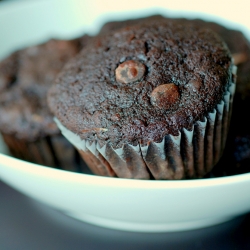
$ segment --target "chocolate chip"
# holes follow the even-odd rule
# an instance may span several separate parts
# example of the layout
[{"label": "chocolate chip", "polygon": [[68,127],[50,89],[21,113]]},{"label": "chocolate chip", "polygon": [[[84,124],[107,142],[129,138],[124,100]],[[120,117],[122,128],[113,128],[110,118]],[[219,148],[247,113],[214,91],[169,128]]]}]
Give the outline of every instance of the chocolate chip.
[{"label": "chocolate chip", "polygon": [[178,86],[172,83],[170,83],[166,84],[160,85],[153,90],[151,94],[151,103],[155,106],[159,107],[160,108],[168,109],[176,103],[180,97],[179,90]]},{"label": "chocolate chip", "polygon": [[143,76],[146,70],[145,65],[137,61],[131,60],[127,61],[126,61],[118,66],[116,69],[115,73],[116,77],[116,81],[121,83],[126,84],[134,82],[141,79]]}]

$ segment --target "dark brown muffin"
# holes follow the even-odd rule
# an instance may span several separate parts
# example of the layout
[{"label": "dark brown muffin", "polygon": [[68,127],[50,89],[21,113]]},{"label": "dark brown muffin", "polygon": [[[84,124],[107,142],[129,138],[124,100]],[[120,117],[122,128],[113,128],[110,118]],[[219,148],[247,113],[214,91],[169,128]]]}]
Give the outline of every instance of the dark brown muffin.
[{"label": "dark brown muffin", "polygon": [[65,62],[77,54],[82,47],[85,37],[80,39],[68,41],[56,40],[51,40],[41,45],[33,46],[16,52],[4,60],[0,64],[0,131],[4,139],[12,154],[17,157],[26,160],[50,166],[55,166],[74,170],[76,151],[60,134],[60,132],[53,120],[53,116],[47,107],[46,98],[47,92],[55,77],[61,69]]},{"label": "dark brown muffin", "polygon": [[[236,90],[234,101],[233,112],[231,122],[231,126],[229,135],[224,155],[223,155],[221,160],[210,175],[215,176],[222,176],[250,172],[250,123],[247,114],[250,107],[250,43],[241,31],[229,29],[216,23],[203,21],[203,20],[196,19],[192,21],[196,26],[210,29],[217,33],[227,44],[231,52],[234,59],[234,62],[237,66],[237,73],[238,71]],[[106,23],[102,28],[100,32],[101,34],[105,32],[112,31],[137,23],[139,21],[146,21],[148,20],[143,18],[141,19]],[[167,19],[161,16],[152,16],[150,18]],[[179,19],[180,21],[184,21],[186,19]]]},{"label": "dark brown muffin", "polygon": [[[211,30],[198,28],[189,21],[169,20],[165,21],[155,18],[154,20],[126,27],[102,37],[93,44],[89,45],[73,60],[67,65],[59,76],[49,95],[49,106],[62,125],[85,143],[88,150],[82,153],[85,158],[99,160],[98,164],[91,164],[101,166],[109,175],[128,178],[178,179],[193,176],[202,177],[218,159],[217,155],[221,153],[228,127],[228,115],[232,99],[227,92],[231,86],[232,70],[231,56],[225,43]],[[219,148],[212,142],[220,137]],[[192,133],[191,146],[187,133]],[[228,101],[223,109],[225,93]],[[206,162],[208,150],[210,162]],[[98,172],[103,175],[103,170]],[[220,121],[220,125],[215,122]]]}]

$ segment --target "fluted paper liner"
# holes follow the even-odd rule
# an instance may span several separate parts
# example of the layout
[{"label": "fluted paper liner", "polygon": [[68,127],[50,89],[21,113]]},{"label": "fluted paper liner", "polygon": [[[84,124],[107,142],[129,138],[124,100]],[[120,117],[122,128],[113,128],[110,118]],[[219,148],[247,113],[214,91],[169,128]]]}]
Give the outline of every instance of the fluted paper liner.
[{"label": "fluted paper liner", "polygon": [[[233,81],[224,95],[223,100],[218,104],[214,110],[205,117],[203,121],[197,121],[190,132],[185,128],[176,136],[170,135],[166,135],[160,143],[150,141],[147,146],[143,146],[139,143],[135,146],[128,144],[124,144],[122,148],[114,149],[109,142],[102,147],[95,141],[91,142],[86,140],[82,140],[79,136],[73,133],[66,128],[55,118],[57,124],[62,133],[78,150],[93,172],[99,175],[123,178],[148,179],[169,179],[200,178],[210,171],[220,158],[225,146],[231,115],[233,98],[235,90],[235,84]],[[235,74],[236,69],[235,67],[232,74]]]},{"label": "fluted paper liner", "polygon": [[83,172],[83,170],[87,169],[75,148],[61,135],[56,135],[40,138],[35,141],[28,141],[24,139],[19,139],[12,135],[2,133],[2,137],[12,156],[27,161],[32,162],[43,165],[57,168],[75,172]]}]

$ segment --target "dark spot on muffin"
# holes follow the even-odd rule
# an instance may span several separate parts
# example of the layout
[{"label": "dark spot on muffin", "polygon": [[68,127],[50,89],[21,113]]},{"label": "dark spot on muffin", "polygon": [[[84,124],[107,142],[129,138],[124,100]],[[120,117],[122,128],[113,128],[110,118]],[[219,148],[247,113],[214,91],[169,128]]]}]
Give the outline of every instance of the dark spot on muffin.
[{"label": "dark spot on muffin", "polygon": [[150,46],[149,46],[148,42],[143,43],[145,44],[145,53],[146,55],[149,51],[150,50]]},{"label": "dark spot on muffin", "polygon": [[131,83],[141,79],[145,73],[146,70],[145,65],[137,61],[131,60],[127,61],[126,61],[121,64],[116,68],[115,73],[117,82],[125,84]]},{"label": "dark spot on muffin", "polygon": [[178,86],[172,83],[170,83],[166,84],[160,85],[153,90],[151,94],[151,103],[155,106],[159,107],[160,108],[168,109],[174,105],[178,100],[180,96]]},{"label": "dark spot on muffin", "polygon": [[[12,88],[10,87],[14,86],[17,81],[17,77],[13,75],[14,76],[6,76],[5,80],[7,84],[7,88]],[[0,84],[1,87],[1,82]],[[1,81],[1,78],[0,80]]]}]

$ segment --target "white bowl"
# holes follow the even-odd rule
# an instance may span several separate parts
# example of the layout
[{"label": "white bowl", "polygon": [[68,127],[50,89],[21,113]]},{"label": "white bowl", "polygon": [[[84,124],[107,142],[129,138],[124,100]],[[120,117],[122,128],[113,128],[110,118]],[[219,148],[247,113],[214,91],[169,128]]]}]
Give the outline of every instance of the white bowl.
[{"label": "white bowl", "polygon": [[[250,173],[227,177],[196,180],[166,181],[151,181],[120,179],[94,176],[63,171],[22,161],[0,153],[0,177],[3,181],[25,194],[64,212],[72,217],[98,225],[118,229],[147,232],[188,230],[216,224],[250,211],[250,193],[245,190],[250,190]],[[13,1],[0,4],[0,58],[20,47],[43,41],[52,36],[69,38],[80,34],[84,31],[96,32],[105,19],[120,19],[141,16],[158,12],[164,13],[164,9],[171,2],[171,11],[167,11],[169,16],[202,17],[207,20],[214,20],[225,25],[240,28],[249,36],[250,22],[247,23],[248,8],[241,6],[242,10],[238,15],[229,14],[228,4],[221,9],[211,3],[207,5],[182,1],[182,9],[201,11],[195,13],[173,11],[179,8],[176,3],[170,1],[156,2],[154,7],[145,2],[141,11],[141,2],[134,3],[133,8],[137,11],[132,11],[127,1],[118,6],[106,1],[39,1],[33,2],[27,1]],[[203,13],[217,14],[229,20],[213,17]],[[230,6],[237,12],[238,5]],[[5,150],[0,145],[0,150]],[[125,13],[121,10],[125,8]]]}]

